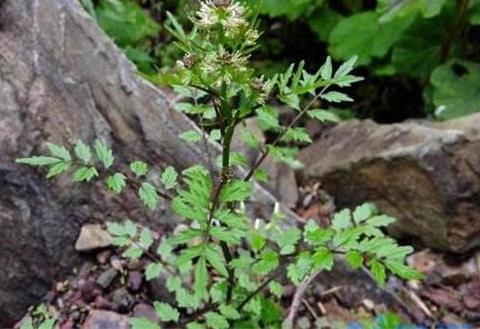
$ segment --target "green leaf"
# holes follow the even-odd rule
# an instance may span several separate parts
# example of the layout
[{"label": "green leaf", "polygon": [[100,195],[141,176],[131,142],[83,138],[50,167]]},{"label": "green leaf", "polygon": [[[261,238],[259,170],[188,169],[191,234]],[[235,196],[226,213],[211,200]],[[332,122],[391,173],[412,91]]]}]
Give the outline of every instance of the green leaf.
[{"label": "green leaf", "polygon": [[75,153],[78,158],[83,161],[84,164],[87,165],[90,163],[92,156],[91,151],[89,146],[85,144],[80,140],[78,140],[74,148]]},{"label": "green leaf", "polygon": [[340,66],[335,73],[334,78],[335,80],[343,78],[346,76],[353,70],[358,59],[358,56],[354,55],[347,61]]},{"label": "green leaf", "polygon": [[357,269],[361,267],[363,264],[363,258],[361,254],[357,251],[350,251],[346,254],[345,258],[347,262],[353,269]]},{"label": "green leaf", "polygon": [[224,276],[227,276],[228,274],[225,264],[225,261],[221,252],[218,248],[217,246],[212,245],[208,245],[205,249],[205,253],[206,259],[215,270]]},{"label": "green leaf", "polygon": [[29,315],[22,323],[22,324],[20,328],[21,329],[34,329],[33,324],[32,318]]},{"label": "green leaf", "polygon": [[147,174],[149,170],[148,166],[145,162],[136,160],[130,164],[130,169],[138,178]]},{"label": "green leaf", "polygon": [[455,60],[438,67],[434,70],[431,76],[431,82],[433,86],[433,102],[437,108],[436,115],[441,119],[450,119],[478,112],[480,112],[480,64],[472,62]]},{"label": "green leaf", "polygon": [[266,244],[266,239],[260,234],[256,232],[253,232],[252,234],[248,236],[252,249],[256,252],[260,251]]},{"label": "green leaf", "polygon": [[253,264],[252,269],[253,272],[261,275],[265,275],[271,272],[276,269],[279,265],[279,254],[272,250],[265,250],[260,257],[260,259],[257,263]]},{"label": "green leaf", "polygon": [[205,326],[202,325],[197,322],[191,322],[187,324],[186,329],[205,329]]},{"label": "green leaf", "polygon": [[260,128],[265,131],[279,129],[280,125],[278,118],[278,112],[272,107],[263,107],[257,111],[257,122]]},{"label": "green leaf", "polygon": [[101,141],[97,139],[94,144],[94,147],[96,155],[99,160],[103,165],[105,169],[109,169],[113,164],[115,158],[114,158],[112,150],[108,147]]},{"label": "green leaf", "polygon": [[278,282],[276,281],[271,281],[268,286],[270,291],[275,297],[280,298],[282,297],[284,290],[283,286]]},{"label": "green leaf", "polygon": [[294,128],[289,128],[282,137],[280,141],[287,142],[294,142],[307,143],[312,143],[312,140],[308,133],[306,132],[305,128],[300,127],[296,127]]},{"label": "green leaf", "polygon": [[369,218],[376,214],[377,210],[375,206],[373,204],[369,203],[365,203],[355,208],[353,215],[353,219],[356,224],[359,224],[365,221]]},{"label": "green leaf", "polygon": [[231,327],[230,326],[227,320],[224,316],[219,314],[215,312],[207,312],[209,313],[205,314],[205,319],[208,326],[213,329],[228,329]]},{"label": "green leaf", "polygon": [[331,58],[329,55],[326,60],[326,61],[321,68],[320,73],[321,71],[321,78],[325,80],[330,80],[332,77],[333,71]]},{"label": "green leaf", "polygon": [[126,177],[124,174],[120,173],[117,172],[107,178],[106,183],[107,187],[112,191],[117,194],[122,192],[126,185]]},{"label": "green leaf", "polygon": [[291,107],[294,109],[299,110],[300,108],[300,99],[298,95],[292,92],[289,93],[280,95],[279,98],[282,102]]},{"label": "green leaf", "polygon": [[98,177],[98,173],[95,167],[81,167],[74,172],[73,177],[73,181],[76,182],[90,182],[94,177]]},{"label": "green leaf", "polygon": [[172,236],[167,240],[170,245],[177,245],[187,243],[198,237],[202,236],[205,232],[199,229],[192,229],[190,228],[183,231]]},{"label": "green leaf", "polygon": [[251,192],[251,183],[240,180],[232,180],[225,185],[221,190],[219,199],[221,203],[233,202],[238,201],[244,201],[250,196]]},{"label": "green leaf", "polygon": [[371,272],[375,280],[379,286],[383,287],[385,283],[386,277],[385,267],[378,261],[375,259],[371,259],[368,264]]},{"label": "green leaf", "polygon": [[69,162],[71,161],[71,157],[69,152],[65,147],[51,143],[46,143],[47,146],[50,152],[53,156],[61,159],[67,162]]},{"label": "green leaf", "polygon": [[129,259],[136,260],[140,258],[143,254],[143,250],[136,246],[131,246],[125,250],[122,254],[122,257]]},{"label": "green leaf", "polygon": [[473,25],[480,25],[480,2],[476,1],[477,2],[472,3],[470,11],[470,23]]},{"label": "green leaf", "polygon": [[330,271],[332,268],[334,264],[334,257],[333,255],[328,249],[324,248],[319,248],[313,255],[312,257],[313,263],[314,268],[317,270],[326,270]]},{"label": "green leaf", "polygon": [[179,317],[180,315],[177,309],[174,308],[170,305],[166,303],[154,302],[154,305],[156,313],[161,320],[167,322],[173,321],[174,322],[178,322]]},{"label": "green leaf", "polygon": [[129,323],[131,327],[131,329],[160,329],[160,327],[157,323],[150,320],[151,319],[143,318],[129,318]]},{"label": "green leaf", "polygon": [[311,273],[312,263],[312,259],[308,256],[301,256],[297,258],[295,263],[290,264],[287,268],[287,276],[290,280],[290,281],[296,285],[298,285]]},{"label": "green leaf", "polygon": [[219,308],[220,313],[227,318],[235,320],[240,318],[241,316],[240,314],[234,306],[222,304]]},{"label": "green leaf", "polygon": [[229,245],[236,245],[240,244],[241,239],[243,235],[237,230],[228,229],[221,227],[211,227],[210,230],[210,234],[215,238],[221,241],[225,242]]},{"label": "green leaf", "polygon": [[310,118],[318,120],[322,122],[337,122],[340,120],[338,116],[334,113],[326,110],[316,109],[315,109],[308,111],[307,114]]},{"label": "green leaf", "polygon": [[368,219],[367,223],[369,226],[376,227],[385,227],[395,222],[396,220],[395,218],[390,216],[384,215],[378,215]]},{"label": "green leaf", "polygon": [[282,249],[288,246],[294,246],[297,244],[301,237],[302,232],[298,228],[294,227],[281,232],[278,236],[277,235],[276,241],[281,250]]},{"label": "green leaf", "polygon": [[387,267],[390,271],[403,279],[410,280],[420,280],[424,278],[424,276],[422,273],[415,270],[401,263],[393,261],[388,261],[388,259],[385,263]]},{"label": "green leaf", "polygon": [[241,132],[241,138],[244,143],[251,148],[256,149],[260,146],[260,141],[258,140],[258,136],[253,132],[249,130],[246,129]]},{"label": "green leaf", "polygon": [[195,279],[194,290],[196,295],[201,298],[206,295],[207,291],[207,287],[209,275],[208,274],[206,262],[206,258],[202,256],[203,257],[200,257],[196,265],[195,270]]},{"label": "green leaf", "polygon": [[37,328],[40,329],[54,329],[55,323],[58,321],[54,318],[46,320]]},{"label": "green leaf", "polygon": [[65,163],[61,161],[63,160],[57,158],[44,156],[31,156],[33,157],[25,158],[19,158],[14,161],[17,163],[24,164],[34,166],[39,166],[52,165],[56,164],[60,162]]},{"label": "green leaf", "polygon": [[353,100],[352,98],[345,94],[340,92],[334,91],[332,91],[322,95],[321,98],[333,103],[348,102],[352,102]]},{"label": "green leaf", "polygon": [[268,173],[265,169],[261,168],[259,168],[254,171],[254,176],[256,180],[263,183],[267,183],[269,178]]},{"label": "green leaf", "polygon": [[156,188],[148,182],[144,182],[141,186],[138,193],[140,198],[143,202],[149,209],[154,210],[157,206],[159,201],[159,197],[157,193]]},{"label": "green leaf", "polygon": [[139,243],[142,247],[143,249],[148,250],[151,246],[153,244],[153,240],[152,233],[149,228],[143,227],[139,238]]},{"label": "green leaf", "polygon": [[47,174],[47,179],[55,177],[67,171],[70,167],[70,162],[60,162],[51,166]]},{"label": "green leaf", "polygon": [[159,263],[150,263],[145,269],[145,277],[147,281],[150,281],[160,276],[164,269],[163,265]]},{"label": "green leaf", "polygon": [[308,243],[314,246],[317,246],[324,245],[329,241],[331,240],[334,234],[334,231],[330,229],[318,228],[314,229],[313,229],[306,232],[306,239]]},{"label": "green leaf", "polygon": [[162,176],[161,180],[164,187],[168,190],[174,188],[176,184],[177,186],[177,179],[178,175],[174,168],[172,167],[167,167],[163,173]]},{"label": "green leaf", "polygon": [[358,55],[358,64],[361,65],[369,64],[374,58],[382,58],[387,55],[391,48],[402,35],[403,31],[412,23],[414,17],[407,17],[383,23],[378,21],[379,15],[372,11],[368,11],[355,14],[341,20],[332,31],[329,38],[330,45],[329,48],[330,52],[335,59],[348,60],[354,55]]},{"label": "green leaf", "polygon": [[128,235],[126,230],[124,226],[118,223],[108,222],[106,223],[107,229],[107,230],[111,235],[116,236],[123,236]]},{"label": "green leaf", "polygon": [[344,209],[341,211],[336,213],[333,218],[332,223],[332,227],[336,230],[341,230],[352,226],[351,213],[352,212],[348,209]]},{"label": "green leaf", "polygon": [[191,143],[195,143],[201,141],[202,137],[198,132],[193,130],[189,130],[189,131],[183,133],[179,135],[179,139],[180,138],[185,141]]}]

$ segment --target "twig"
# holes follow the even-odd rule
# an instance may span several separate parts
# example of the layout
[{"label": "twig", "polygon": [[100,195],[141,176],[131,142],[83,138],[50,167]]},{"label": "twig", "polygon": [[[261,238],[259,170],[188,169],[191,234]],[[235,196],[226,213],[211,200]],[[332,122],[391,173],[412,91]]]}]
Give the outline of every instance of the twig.
[{"label": "twig", "polygon": [[286,320],[293,325],[296,316],[304,295],[306,290],[311,283],[322,271],[320,270],[315,272],[309,277],[309,278],[298,287],[294,295],[292,303],[287,317]]},{"label": "twig", "polygon": [[435,318],[433,314],[432,314],[430,310],[426,305],[415,292],[409,289],[408,288],[408,293],[410,298],[425,314],[426,315],[431,319],[433,319]]},{"label": "twig", "polygon": [[318,315],[305,298],[302,298],[302,302],[303,304],[307,309],[314,319],[318,319],[319,316]]}]

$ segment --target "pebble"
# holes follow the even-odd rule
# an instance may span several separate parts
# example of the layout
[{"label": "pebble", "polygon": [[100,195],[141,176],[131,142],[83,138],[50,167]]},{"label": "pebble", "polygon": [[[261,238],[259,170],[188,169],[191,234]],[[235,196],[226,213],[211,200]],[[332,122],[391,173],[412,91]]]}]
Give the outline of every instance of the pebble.
[{"label": "pebble", "polygon": [[122,315],[114,312],[101,310],[95,310],[91,311],[82,327],[84,329],[129,329],[128,316]]},{"label": "pebble", "polygon": [[154,322],[158,322],[160,320],[159,319],[153,306],[150,305],[145,303],[139,303],[134,307],[133,312],[133,317],[146,318]]},{"label": "pebble", "polygon": [[127,290],[123,288],[119,288],[112,292],[110,296],[110,298],[111,302],[115,305],[116,309],[121,313],[125,313],[129,312],[131,308],[132,308],[135,301],[133,297]]},{"label": "pebble", "polygon": [[101,292],[98,285],[94,281],[90,280],[87,280],[82,283],[81,283],[80,287],[81,295],[84,300],[84,301],[89,302],[93,301],[96,296],[100,295]]},{"label": "pebble", "polygon": [[104,289],[106,289],[112,284],[113,280],[117,277],[118,273],[116,269],[112,268],[109,268],[100,274],[96,281],[97,284]]},{"label": "pebble", "polygon": [[128,275],[128,279],[127,284],[128,290],[132,293],[137,293],[140,291],[143,281],[143,276],[141,272],[135,271],[130,271]]},{"label": "pebble", "polygon": [[87,224],[82,227],[80,234],[76,242],[75,247],[76,251],[85,252],[107,247],[110,246],[113,240],[112,236],[98,224]]}]

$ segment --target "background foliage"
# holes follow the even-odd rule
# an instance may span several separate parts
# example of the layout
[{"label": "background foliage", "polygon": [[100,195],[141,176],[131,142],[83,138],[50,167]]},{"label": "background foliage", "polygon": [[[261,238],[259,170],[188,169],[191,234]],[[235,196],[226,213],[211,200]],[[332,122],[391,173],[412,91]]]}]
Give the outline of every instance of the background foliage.
[{"label": "background foliage", "polygon": [[[260,50],[254,59],[257,69],[268,76],[270,72],[282,70],[291,62],[305,59],[313,67],[318,67],[329,53],[336,61],[344,61],[358,54],[361,74],[368,77],[367,82],[351,91],[359,103],[340,112],[345,117],[373,118],[380,122],[395,122],[414,117],[434,117],[440,119],[448,119],[480,111],[480,26],[480,0],[321,0],[244,0],[262,16],[263,32]],[[188,23],[186,8],[196,7],[197,0],[81,0],[102,27],[137,65],[141,72],[150,75],[155,74],[159,68],[172,65],[179,56],[178,50],[171,45],[171,38],[162,27],[166,20],[165,11],[171,10],[180,22]]]}]

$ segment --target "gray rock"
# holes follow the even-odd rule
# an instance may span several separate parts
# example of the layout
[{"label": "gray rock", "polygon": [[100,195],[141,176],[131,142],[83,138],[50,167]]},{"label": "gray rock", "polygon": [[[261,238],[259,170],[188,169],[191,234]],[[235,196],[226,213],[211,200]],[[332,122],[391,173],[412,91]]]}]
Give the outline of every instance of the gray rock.
[{"label": "gray rock", "polygon": [[132,313],[132,317],[146,318],[154,322],[158,322],[160,320],[159,319],[153,306],[150,305],[145,303],[140,303],[136,305],[135,306]]},{"label": "gray rock", "polygon": [[322,188],[334,196],[339,207],[352,207],[367,201],[375,202],[383,212],[395,217],[399,220],[389,230],[397,236],[416,237],[428,246],[451,251],[461,252],[480,244],[480,113],[468,117],[444,123],[427,125],[414,122],[388,125],[377,124],[371,121],[356,121],[341,123],[323,133],[319,140],[302,151],[299,158],[306,166],[304,174],[307,180],[319,180],[322,184]]},{"label": "gray rock", "polygon": [[105,230],[104,230],[100,224],[87,224],[82,227],[79,237],[76,242],[75,247],[76,250],[81,252],[90,251],[110,246],[113,240],[112,236]]},{"label": "gray rock", "polygon": [[130,271],[128,275],[127,286],[130,292],[134,293],[138,293],[140,290],[142,286],[143,280],[143,276],[141,272],[137,271]]},{"label": "gray rock", "polygon": [[133,297],[126,289],[123,288],[119,288],[117,289],[111,293],[110,298],[111,302],[115,305],[117,310],[121,313],[126,313],[130,311],[134,304],[135,300]]},{"label": "gray rock", "polygon": [[109,268],[100,274],[96,281],[97,284],[104,289],[108,288],[112,283],[115,278],[116,278],[118,274],[117,270],[113,269],[114,268]]},{"label": "gray rock", "polygon": [[82,328],[85,329],[129,329],[128,317],[114,312],[101,310],[92,310],[89,314]]}]

